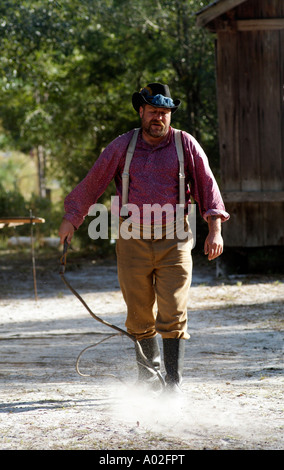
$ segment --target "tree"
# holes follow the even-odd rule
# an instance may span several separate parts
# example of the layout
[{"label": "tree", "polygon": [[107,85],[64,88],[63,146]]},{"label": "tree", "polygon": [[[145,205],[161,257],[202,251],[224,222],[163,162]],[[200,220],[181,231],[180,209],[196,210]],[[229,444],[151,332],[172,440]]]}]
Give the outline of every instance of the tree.
[{"label": "tree", "polygon": [[155,2],[148,0],[134,0],[130,3],[124,0],[93,1],[89,0],[77,0],[55,1],[49,0],[25,1],[5,0],[0,8],[1,19],[0,30],[2,65],[0,69],[0,82],[2,94],[0,113],[3,126],[9,134],[14,146],[26,150],[43,148],[50,156],[51,167],[68,189],[81,179],[104,147],[112,138],[137,124],[137,117],[131,106],[131,94],[150,80],[164,81],[170,84],[173,95],[182,98],[182,109],[175,117],[175,123],[191,133],[206,145],[216,141],[216,121],[213,46],[204,30],[196,29],[194,14],[205,2],[194,0],[162,0]]}]

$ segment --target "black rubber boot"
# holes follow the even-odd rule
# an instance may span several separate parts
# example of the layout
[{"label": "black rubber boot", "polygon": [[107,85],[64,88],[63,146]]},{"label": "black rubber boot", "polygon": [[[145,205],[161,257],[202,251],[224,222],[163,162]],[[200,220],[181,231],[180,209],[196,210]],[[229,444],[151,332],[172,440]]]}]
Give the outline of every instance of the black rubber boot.
[{"label": "black rubber boot", "polygon": [[139,343],[143,352],[147,359],[150,363],[153,369],[147,366],[141,353],[137,344],[135,344],[136,357],[138,368],[138,384],[148,386],[154,390],[158,390],[163,386],[155,370],[160,372],[161,363],[160,350],[157,335],[156,337],[143,339]]},{"label": "black rubber boot", "polygon": [[165,379],[166,385],[166,390],[177,393],[181,393],[181,388],[183,370],[184,360],[185,344],[185,340],[181,339],[167,338],[163,339],[164,358],[164,362],[166,373]]}]

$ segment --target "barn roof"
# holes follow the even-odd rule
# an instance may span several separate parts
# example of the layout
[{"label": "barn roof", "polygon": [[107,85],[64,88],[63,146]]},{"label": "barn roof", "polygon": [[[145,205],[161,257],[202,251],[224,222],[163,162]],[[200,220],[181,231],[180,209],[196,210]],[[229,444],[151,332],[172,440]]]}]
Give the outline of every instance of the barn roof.
[{"label": "barn roof", "polygon": [[243,3],[248,0],[216,0],[203,9],[197,13],[197,25],[201,27],[207,25],[211,21],[215,19],[227,11]]}]

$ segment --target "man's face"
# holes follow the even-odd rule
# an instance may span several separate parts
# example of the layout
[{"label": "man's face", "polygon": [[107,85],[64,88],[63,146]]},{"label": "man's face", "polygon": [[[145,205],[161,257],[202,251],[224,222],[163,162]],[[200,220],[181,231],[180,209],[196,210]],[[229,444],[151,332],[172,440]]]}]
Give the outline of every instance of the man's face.
[{"label": "man's face", "polygon": [[169,128],[171,120],[171,110],[168,108],[157,108],[150,105],[145,105],[144,107],[140,106],[140,111],[141,125],[144,132],[150,137],[154,139],[160,139],[167,135]]}]

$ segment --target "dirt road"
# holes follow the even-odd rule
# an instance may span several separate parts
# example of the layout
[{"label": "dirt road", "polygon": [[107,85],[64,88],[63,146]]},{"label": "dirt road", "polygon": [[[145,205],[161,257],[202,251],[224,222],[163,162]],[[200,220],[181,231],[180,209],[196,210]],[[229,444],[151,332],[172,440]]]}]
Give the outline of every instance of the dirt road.
[{"label": "dirt road", "polygon": [[[37,259],[37,278],[38,300],[34,299],[32,272],[29,259],[11,261],[9,257],[3,255],[0,268],[1,360],[0,449],[5,450],[118,450],[243,449],[283,449],[283,322],[284,278],[279,276],[234,276],[216,279],[214,267],[208,263],[196,264],[188,306],[190,339],[187,343],[182,400],[174,401],[161,396],[145,396],[135,388],[136,370],[133,343],[125,337],[115,336],[84,353],[80,361],[80,370],[92,377],[80,377],[75,370],[76,359],[84,348],[104,338],[113,331],[93,320],[81,304],[65,287],[58,274],[57,255],[51,254],[50,259]],[[102,265],[89,260],[71,261],[66,276],[98,315],[124,329],[125,307],[118,285],[115,265],[111,263]]]}]

